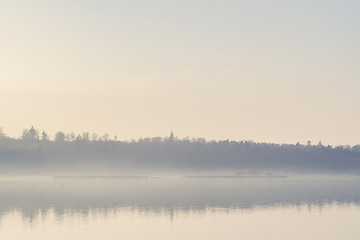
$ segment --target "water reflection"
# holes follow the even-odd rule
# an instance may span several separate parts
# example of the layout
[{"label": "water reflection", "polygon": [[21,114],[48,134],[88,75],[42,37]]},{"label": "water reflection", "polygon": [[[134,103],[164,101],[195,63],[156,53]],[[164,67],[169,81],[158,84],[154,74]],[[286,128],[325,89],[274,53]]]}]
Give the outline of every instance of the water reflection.
[{"label": "water reflection", "polygon": [[53,239],[57,240],[70,239],[193,239],[231,239],[235,237],[241,239],[359,239],[360,233],[357,222],[360,217],[360,179],[355,177],[317,178],[292,178],[283,179],[185,179],[181,178],[137,179],[87,179],[73,180],[45,178],[17,180],[0,180],[0,239],[42,240]]},{"label": "water reflection", "polygon": [[354,177],[311,178],[307,177],[298,178],[292,177],[284,179],[185,179],[181,178],[137,179],[85,179],[73,180],[45,178],[21,180],[0,180],[0,217],[12,211],[21,212],[22,217],[31,221],[39,215],[47,214],[52,211],[58,219],[65,215],[78,214],[87,216],[93,211],[100,213],[116,212],[120,209],[127,209],[127,211],[139,214],[167,214],[172,220],[175,215],[180,213],[184,214],[191,213],[201,214],[203,212],[216,211],[229,212],[240,209],[246,209],[294,206],[305,206],[310,209],[314,207],[320,208],[326,205],[360,205],[360,178]]}]

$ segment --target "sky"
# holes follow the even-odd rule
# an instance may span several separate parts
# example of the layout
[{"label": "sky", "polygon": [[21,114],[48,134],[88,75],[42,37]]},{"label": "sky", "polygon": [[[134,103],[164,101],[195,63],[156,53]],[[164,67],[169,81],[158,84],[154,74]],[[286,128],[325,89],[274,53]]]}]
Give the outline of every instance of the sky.
[{"label": "sky", "polygon": [[223,1],[155,1],[136,0],[128,1],[102,0],[54,1],[0,0],[0,126],[8,136],[20,137],[23,129],[33,126],[54,136],[57,131],[81,133],[85,131],[115,135],[122,141],[144,137],[168,136],[172,129],[177,137],[203,137],[210,139],[253,140],[259,142],[291,143],[312,141],[315,145],[319,141],[331,145],[360,144],[360,44],[360,1],[337,1],[328,0],[308,1]]}]

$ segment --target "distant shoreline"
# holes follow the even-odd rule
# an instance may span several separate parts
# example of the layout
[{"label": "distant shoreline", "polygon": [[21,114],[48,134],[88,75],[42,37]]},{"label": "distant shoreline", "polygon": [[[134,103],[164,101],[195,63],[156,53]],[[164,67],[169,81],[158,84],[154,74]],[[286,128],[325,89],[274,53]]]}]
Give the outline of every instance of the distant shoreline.
[{"label": "distant shoreline", "polygon": [[[53,179],[143,179],[154,178],[155,177],[144,176],[133,176],[113,175],[109,176],[103,175],[78,175],[70,176],[62,175],[60,176],[53,176]],[[283,175],[272,175],[274,176],[268,175],[270,176],[262,175],[192,175],[188,176],[183,176],[181,177],[186,179],[207,178],[215,178],[219,179],[224,178],[228,179],[231,178],[286,178],[289,176]]]},{"label": "distant shoreline", "polygon": [[285,178],[289,177],[285,175],[273,175],[275,176],[268,175],[270,176],[262,175],[195,175],[193,176],[185,176],[182,178]]},{"label": "distant shoreline", "polygon": [[[89,140],[87,135],[75,140],[64,139],[53,141],[39,139],[36,134],[32,136],[29,131],[22,139],[16,139],[0,135],[0,172],[5,174],[10,173],[30,173],[80,174],[97,173],[105,176],[79,176],[78,178],[135,178],[137,173],[158,172],[181,172],[186,175],[197,178],[248,178],[278,178],[277,174],[303,173],[308,174],[360,174],[360,145],[352,146],[325,146],[321,144],[316,145],[288,144],[257,143],[249,141],[208,141],[204,139],[180,140],[174,137],[162,138],[151,138],[130,142],[124,142],[112,140]],[[120,173],[126,173],[130,176],[116,176]],[[104,173],[115,174],[114,177],[109,177]],[[211,173],[207,176],[200,174],[204,173]],[[274,174],[267,176],[267,171]]]},{"label": "distant shoreline", "polygon": [[117,179],[122,178],[129,179],[141,179],[148,178],[148,176],[100,176],[92,175],[86,176],[83,175],[79,176],[53,176],[53,179]]}]

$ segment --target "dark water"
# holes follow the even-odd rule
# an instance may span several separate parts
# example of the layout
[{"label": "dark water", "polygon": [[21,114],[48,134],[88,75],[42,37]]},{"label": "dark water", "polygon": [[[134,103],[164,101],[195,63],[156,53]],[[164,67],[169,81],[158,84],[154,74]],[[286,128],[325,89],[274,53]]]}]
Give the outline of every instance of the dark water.
[{"label": "dark water", "polygon": [[[217,239],[241,236],[247,239],[265,238],[270,239],[296,239],[316,237],[322,239],[336,239],[340,237],[348,239],[360,239],[360,233],[357,224],[360,219],[360,177],[301,177],[250,179],[193,179],[179,177],[163,178],[117,179],[54,179],[50,177],[39,177],[37,178],[22,178],[4,179],[0,181],[0,239],[98,239],[104,237],[108,239],[179,239]],[[328,227],[334,225],[333,229]]]}]

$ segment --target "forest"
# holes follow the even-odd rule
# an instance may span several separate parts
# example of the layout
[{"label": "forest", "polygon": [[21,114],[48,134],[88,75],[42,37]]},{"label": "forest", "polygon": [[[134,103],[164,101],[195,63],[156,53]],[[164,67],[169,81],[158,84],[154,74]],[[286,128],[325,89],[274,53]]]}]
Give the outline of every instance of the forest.
[{"label": "forest", "polygon": [[51,140],[45,131],[41,132],[32,127],[24,130],[22,136],[18,138],[9,137],[0,130],[0,173],[90,173],[107,172],[113,174],[147,172],[198,172],[202,173],[227,172],[238,174],[244,174],[260,172],[266,172],[270,174],[274,172],[288,173],[315,174],[319,173],[328,174],[360,174],[360,145],[351,146],[325,146],[320,142],[315,145],[308,141],[307,145],[299,144],[286,144],[258,143],[251,141],[231,141],[227,140],[209,141],[203,138],[189,138],[179,139],[171,133],[169,137],[157,137],[126,141],[120,141],[115,137],[111,138],[106,134],[100,137],[95,134],[84,133],[80,134],[58,132]]}]

